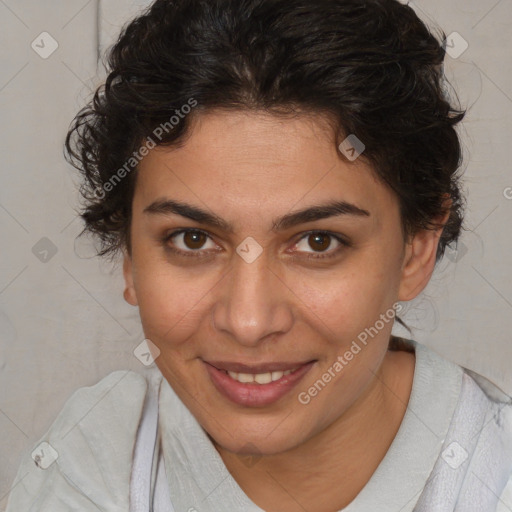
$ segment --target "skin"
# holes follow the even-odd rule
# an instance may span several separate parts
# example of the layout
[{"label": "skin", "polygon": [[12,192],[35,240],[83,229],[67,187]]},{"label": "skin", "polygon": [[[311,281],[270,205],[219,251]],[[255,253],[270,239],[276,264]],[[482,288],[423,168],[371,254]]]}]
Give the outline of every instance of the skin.
[{"label": "skin", "polygon": [[[227,467],[246,494],[265,511],[334,511],[347,506],[366,484],[387,451],[400,426],[411,391],[415,361],[413,353],[387,350],[393,322],[389,322],[307,405],[298,402],[297,393],[308,390],[365,329],[372,325],[398,301],[410,301],[424,289],[432,274],[441,229],[419,232],[410,240],[403,240],[397,198],[375,175],[362,156],[352,163],[339,154],[326,118],[314,114],[283,118],[259,112],[210,111],[194,118],[189,136],[181,148],[154,148],[139,165],[131,228],[131,252],[124,255],[125,300],[138,306],[145,335],[161,350],[156,362],[163,375],[208,434]],[[246,407],[232,403],[215,389],[202,361],[218,359],[255,364],[259,362],[318,360],[296,388],[273,404],[262,407]],[[292,212],[342,199],[368,211],[370,216],[342,215],[306,222],[280,232],[272,231],[273,220]],[[232,224],[232,233],[176,214],[148,214],[143,210],[157,199],[170,199],[200,207]],[[250,235],[264,250],[256,260],[248,264],[235,250]],[[350,240],[350,246],[344,246],[329,236],[317,243],[306,233],[311,230],[329,231]],[[162,237],[180,228],[201,229],[208,235],[195,238],[181,234],[162,243]],[[172,254],[169,247],[196,254],[201,251],[205,258]],[[307,259],[310,255],[336,254],[333,258]],[[247,455],[257,457],[249,465]]]}]

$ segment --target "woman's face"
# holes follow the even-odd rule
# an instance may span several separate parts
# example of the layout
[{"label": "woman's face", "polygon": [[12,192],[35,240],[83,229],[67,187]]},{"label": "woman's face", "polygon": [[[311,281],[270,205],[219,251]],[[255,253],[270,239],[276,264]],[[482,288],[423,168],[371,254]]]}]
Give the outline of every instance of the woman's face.
[{"label": "woman's face", "polygon": [[[406,263],[414,252],[403,240],[397,199],[375,176],[361,157],[351,163],[339,154],[324,118],[304,117],[285,119],[261,113],[213,111],[195,119],[189,137],[181,149],[154,148],[139,165],[131,229],[132,255],[125,258],[126,300],[139,307],[145,335],[161,351],[155,361],[165,378],[210,436],[223,448],[235,452],[277,453],[298,446],[338,420],[372,383],[387,351],[396,301],[412,299],[429,279]],[[261,374],[253,384],[239,383],[220,368],[232,364],[246,365],[245,374]],[[282,376],[278,371],[298,367],[297,373]]]}]

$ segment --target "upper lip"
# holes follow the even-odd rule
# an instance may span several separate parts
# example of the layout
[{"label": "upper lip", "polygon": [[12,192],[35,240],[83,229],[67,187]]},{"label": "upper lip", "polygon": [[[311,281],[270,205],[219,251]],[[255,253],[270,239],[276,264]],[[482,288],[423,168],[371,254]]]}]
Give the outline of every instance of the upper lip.
[{"label": "upper lip", "polygon": [[284,371],[294,369],[302,366],[313,361],[311,360],[303,362],[274,362],[262,363],[254,365],[250,365],[236,362],[220,361],[204,361],[208,364],[212,365],[218,369],[240,373],[247,373],[254,374],[271,372],[276,371]]}]

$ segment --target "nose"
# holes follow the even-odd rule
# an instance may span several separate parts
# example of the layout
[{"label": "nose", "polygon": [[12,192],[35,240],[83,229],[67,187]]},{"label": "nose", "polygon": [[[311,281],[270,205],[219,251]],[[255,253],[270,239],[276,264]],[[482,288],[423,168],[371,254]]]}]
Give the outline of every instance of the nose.
[{"label": "nose", "polygon": [[294,296],[277,273],[271,267],[265,250],[256,260],[249,263],[236,254],[229,273],[225,277],[220,284],[220,294],[213,309],[213,325],[215,329],[230,336],[240,344],[249,347],[257,345],[270,336],[285,333],[291,328],[293,320],[293,312],[291,307],[290,298]]}]

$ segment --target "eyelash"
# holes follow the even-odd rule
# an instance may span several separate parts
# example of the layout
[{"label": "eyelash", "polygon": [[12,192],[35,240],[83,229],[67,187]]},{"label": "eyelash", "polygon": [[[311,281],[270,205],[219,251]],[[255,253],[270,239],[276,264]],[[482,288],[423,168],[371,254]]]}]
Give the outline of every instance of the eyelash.
[{"label": "eyelash", "polygon": [[[165,249],[180,256],[200,258],[208,257],[210,255],[204,253],[202,249],[188,251],[184,251],[176,248],[169,245],[169,240],[178,235],[184,233],[200,233],[205,235],[211,239],[211,236],[205,231],[197,229],[179,229],[163,236],[161,242]],[[351,245],[348,241],[333,233],[328,231],[314,230],[303,233],[294,245],[298,244],[302,240],[312,234],[319,234],[329,236],[333,238],[341,244],[337,249],[332,250],[327,253],[313,253],[306,256],[306,259],[327,259],[335,257],[345,248],[351,247]]]}]

